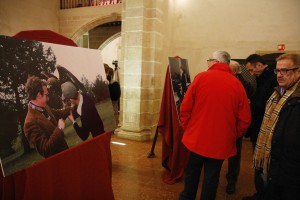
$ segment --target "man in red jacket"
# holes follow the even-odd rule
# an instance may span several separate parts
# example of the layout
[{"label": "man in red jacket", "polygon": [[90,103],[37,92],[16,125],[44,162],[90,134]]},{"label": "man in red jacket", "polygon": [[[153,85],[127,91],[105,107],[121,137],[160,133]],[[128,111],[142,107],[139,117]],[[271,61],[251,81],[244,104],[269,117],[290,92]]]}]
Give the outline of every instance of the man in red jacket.
[{"label": "man in red jacket", "polygon": [[190,157],[185,172],[185,184],[183,192],[180,195],[180,200],[191,199],[195,199],[202,169],[203,165],[205,169],[201,197],[201,199],[210,200],[215,199],[219,180],[220,171],[224,160],[236,154],[236,140],[241,137],[248,127],[251,121],[251,116],[250,109],[246,93],[242,85],[239,80],[235,78],[229,66],[230,56],[226,51],[215,51],[211,59],[208,60],[208,70],[197,75],[190,86],[180,107],[180,117],[184,133],[182,141],[185,146],[190,150]]}]

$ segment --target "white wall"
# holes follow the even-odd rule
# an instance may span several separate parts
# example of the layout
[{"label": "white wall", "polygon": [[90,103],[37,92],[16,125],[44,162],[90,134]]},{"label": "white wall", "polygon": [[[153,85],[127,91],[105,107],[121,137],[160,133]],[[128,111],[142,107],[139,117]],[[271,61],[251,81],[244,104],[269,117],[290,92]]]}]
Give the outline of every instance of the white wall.
[{"label": "white wall", "polygon": [[207,69],[206,59],[210,57],[212,52],[216,50],[227,50],[232,56],[232,58],[244,58],[258,50],[271,51],[277,51],[277,44],[285,43],[287,50],[300,50],[300,24],[298,20],[300,19],[300,0],[228,0],[224,1],[218,0],[169,0],[169,16],[166,23],[172,29],[165,38],[172,38],[165,41],[169,51],[169,55],[173,56],[177,55],[188,59],[190,71],[192,76],[199,72]]},{"label": "white wall", "polygon": [[50,30],[57,32],[59,31],[58,26],[58,16],[57,14],[60,7],[59,0],[0,0],[0,34],[5,35],[12,36],[21,31],[26,30],[41,30],[45,29]]},{"label": "white wall", "polygon": [[106,46],[101,50],[102,57],[103,59],[103,63],[105,63],[109,65],[110,67],[114,69],[114,65],[111,63],[115,60],[121,61],[118,59],[120,59],[121,43],[121,37],[117,37],[117,38],[113,40]]}]

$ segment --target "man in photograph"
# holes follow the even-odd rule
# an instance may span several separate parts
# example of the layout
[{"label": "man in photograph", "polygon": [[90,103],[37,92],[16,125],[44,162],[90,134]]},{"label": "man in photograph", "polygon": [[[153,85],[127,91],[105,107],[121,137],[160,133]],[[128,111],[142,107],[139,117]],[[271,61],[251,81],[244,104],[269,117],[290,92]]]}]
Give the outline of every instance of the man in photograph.
[{"label": "man in photograph", "polygon": [[[61,85],[62,91],[62,97],[64,101],[70,101],[75,110],[70,112],[69,119],[72,123],[75,130],[78,136],[84,141],[89,137],[90,133],[91,133],[93,137],[95,137],[105,132],[104,130],[104,126],[101,118],[95,106],[95,104],[92,98],[88,95],[83,93],[79,93],[75,85],[71,82],[66,82]],[[80,127],[76,121],[75,122],[74,113],[73,112],[80,116],[81,121],[81,125]]]},{"label": "man in photograph", "polygon": [[41,155],[46,158],[69,148],[64,138],[64,134],[63,129],[65,128],[65,124],[63,118],[67,117],[71,109],[69,108],[62,110],[54,110],[47,106],[47,102],[49,99],[49,95],[46,83],[37,77],[33,76],[28,79],[26,85],[26,91],[29,99],[28,108],[28,112],[25,120],[24,129],[25,135],[30,144],[34,146],[39,153]]}]

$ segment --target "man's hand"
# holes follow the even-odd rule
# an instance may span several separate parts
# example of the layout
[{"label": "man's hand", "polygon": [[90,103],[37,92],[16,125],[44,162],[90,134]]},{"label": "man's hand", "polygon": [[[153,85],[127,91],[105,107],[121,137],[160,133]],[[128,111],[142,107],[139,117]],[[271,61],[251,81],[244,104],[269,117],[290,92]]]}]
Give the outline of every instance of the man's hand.
[{"label": "man's hand", "polygon": [[65,123],[63,119],[59,119],[58,123],[58,127],[61,131],[62,130],[65,128]]},{"label": "man's hand", "polygon": [[72,111],[70,111],[70,116],[69,114],[68,118],[72,123],[73,125],[75,122],[74,117],[72,113]]}]

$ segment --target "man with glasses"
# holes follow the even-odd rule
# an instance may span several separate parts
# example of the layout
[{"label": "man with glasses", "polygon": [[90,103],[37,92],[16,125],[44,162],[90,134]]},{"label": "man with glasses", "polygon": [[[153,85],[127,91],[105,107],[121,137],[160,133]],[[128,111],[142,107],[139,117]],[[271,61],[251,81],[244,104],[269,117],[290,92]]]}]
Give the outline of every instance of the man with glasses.
[{"label": "man with glasses", "polygon": [[274,71],[277,76],[277,80],[279,85],[268,100],[262,124],[257,141],[254,154],[253,163],[255,168],[263,171],[264,177],[266,177],[268,181],[265,200],[283,200],[300,199],[300,115],[300,69],[300,54],[283,54],[277,58],[277,65]]},{"label": "man with glasses", "polygon": [[64,138],[64,134],[63,130],[65,127],[64,119],[69,115],[70,107],[63,110],[54,110],[47,106],[47,102],[49,99],[49,95],[46,83],[37,77],[33,76],[28,78],[26,85],[26,91],[29,99],[27,116],[25,120],[24,129],[25,135],[30,144],[34,146],[40,155],[46,158],[69,148]]},{"label": "man with glasses", "polygon": [[201,199],[215,199],[219,181],[220,171],[224,160],[236,154],[236,140],[242,136],[249,126],[251,119],[250,109],[246,93],[240,81],[234,76],[232,71],[229,66],[230,56],[226,51],[217,51],[213,53],[213,59],[208,60],[208,70],[197,75],[189,87],[180,108],[180,118],[184,132],[182,140],[183,144],[189,149],[190,153],[189,160],[185,172],[185,183],[183,192],[180,195],[180,200],[195,199],[199,183],[202,168],[204,168],[204,176],[201,195]]},{"label": "man with glasses", "polygon": [[[246,67],[250,74],[255,77],[256,81],[256,89],[255,94],[251,96],[250,100],[250,104],[252,117],[252,121],[247,131],[245,136],[250,138],[253,148],[254,149],[259,132],[262,121],[264,115],[266,102],[274,91],[274,87],[278,85],[276,80],[276,76],[274,73],[274,66],[269,66],[261,56],[256,54],[252,54],[245,59]],[[265,181],[262,179],[260,170],[255,170],[254,176],[254,180],[256,191],[255,195],[244,197],[243,200],[254,200],[262,198],[265,185]]]}]

